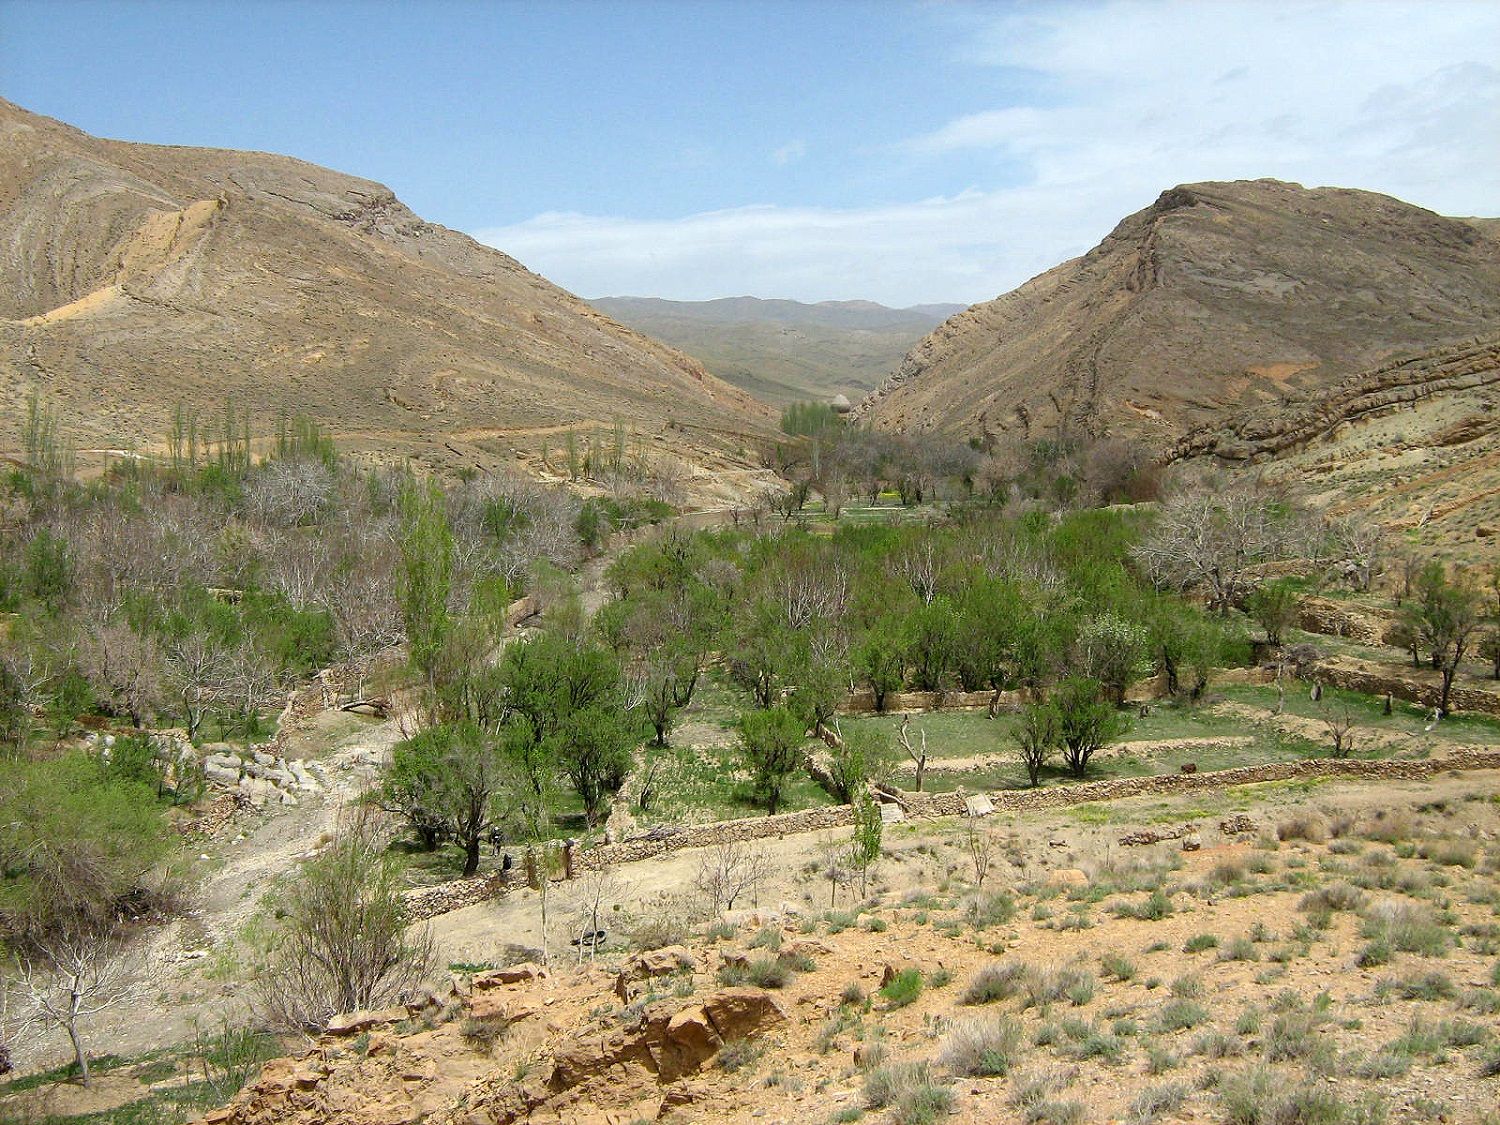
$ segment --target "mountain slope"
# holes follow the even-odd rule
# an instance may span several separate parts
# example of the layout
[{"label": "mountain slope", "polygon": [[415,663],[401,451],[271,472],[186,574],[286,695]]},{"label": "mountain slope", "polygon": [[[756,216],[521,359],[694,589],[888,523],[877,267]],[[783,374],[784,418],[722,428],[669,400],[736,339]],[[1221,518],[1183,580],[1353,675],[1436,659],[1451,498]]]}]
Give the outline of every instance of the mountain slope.
[{"label": "mountain slope", "polygon": [[909,352],[899,371],[856,411],[878,427],[986,438],[992,446],[1062,435],[1134,437],[1165,448],[1182,435],[1238,411],[1277,404],[1286,395],[1306,396],[1389,360],[1500,330],[1500,243],[1481,232],[1484,225],[1449,218],[1373,193],[1260,181],[1187,185],[1164,192],[1153,205],[1127,218],[1095,249],[948,321]]},{"label": "mountain slope", "polygon": [[499,252],[414,215],[381,185],[277,155],[105,141],[0,102],[0,449],[17,443],[18,404],[36,386],[85,445],[150,447],[160,441],[175,402],[214,418],[227,400],[267,428],[280,412],[307,412],[350,450],[388,459],[413,456],[435,463],[489,465],[531,458],[548,431],[622,421],[654,448],[709,470],[744,466],[746,447],[771,431],[771,411],[707,373],[698,362],[619,325]]},{"label": "mountain slope", "polygon": [[712,373],[764,400],[778,404],[807,400],[824,400],[841,393],[855,401],[864,396],[897,367],[906,350],[963,305],[931,305],[899,310],[864,301],[806,303],[741,297],[699,302],[679,302],[654,298],[618,297],[597,299],[590,303],[618,320],[701,359]]}]

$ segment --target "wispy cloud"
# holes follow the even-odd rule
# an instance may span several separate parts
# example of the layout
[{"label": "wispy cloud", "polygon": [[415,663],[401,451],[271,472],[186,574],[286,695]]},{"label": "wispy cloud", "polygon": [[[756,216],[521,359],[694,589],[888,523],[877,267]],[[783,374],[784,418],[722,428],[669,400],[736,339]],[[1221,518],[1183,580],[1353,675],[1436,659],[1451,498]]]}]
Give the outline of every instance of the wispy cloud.
[{"label": "wispy cloud", "polygon": [[773,163],[779,166],[784,166],[801,159],[806,155],[807,147],[805,142],[799,139],[791,141],[781,146],[772,152],[771,157]]},{"label": "wispy cloud", "polygon": [[[991,297],[1092,244],[1117,220],[1177,182],[1266,176],[1384,191],[1451,214],[1500,212],[1500,5],[1474,2],[1388,4],[1377,0],[1217,3],[1116,0],[965,14],[953,79],[962,82],[967,67],[1025,68],[1037,75],[1029,104],[975,107],[901,143],[890,158],[963,175],[952,194],[895,205],[830,208],[762,206],[650,221],[623,216],[547,214],[478,235],[579,292],[594,295],[628,292],[692,298],[741,293],[806,298],[867,297],[896,304]],[[1025,169],[1020,185],[989,189],[981,172],[989,153],[999,166]],[[800,155],[790,143],[771,157],[779,162]]]}]

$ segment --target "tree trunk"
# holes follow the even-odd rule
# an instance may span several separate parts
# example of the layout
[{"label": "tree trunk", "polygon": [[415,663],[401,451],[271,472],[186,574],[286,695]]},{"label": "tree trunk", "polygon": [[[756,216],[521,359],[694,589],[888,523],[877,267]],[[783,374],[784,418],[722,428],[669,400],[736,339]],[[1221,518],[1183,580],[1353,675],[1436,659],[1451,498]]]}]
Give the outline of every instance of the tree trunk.
[{"label": "tree trunk", "polygon": [[476,874],[480,857],[480,839],[476,836],[465,841],[464,846],[465,861],[462,873],[462,877],[469,877]]},{"label": "tree trunk", "polygon": [[1439,708],[1440,714],[1446,718],[1450,713],[1449,707],[1451,691],[1456,672],[1456,667],[1445,665],[1441,668],[1442,684]]},{"label": "tree trunk", "polygon": [[89,1067],[89,1060],[77,1028],[77,1019],[76,1014],[67,1023],[67,1032],[75,1053],[75,1061],[78,1068],[82,1084],[86,1087],[91,1086],[92,1079]]}]

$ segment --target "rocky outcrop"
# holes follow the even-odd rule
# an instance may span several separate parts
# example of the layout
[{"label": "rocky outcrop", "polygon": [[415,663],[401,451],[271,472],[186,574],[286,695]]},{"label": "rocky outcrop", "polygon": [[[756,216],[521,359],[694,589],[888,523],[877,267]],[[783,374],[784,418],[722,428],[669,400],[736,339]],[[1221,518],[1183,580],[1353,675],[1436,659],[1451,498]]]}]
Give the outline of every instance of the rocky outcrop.
[{"label": "rocky outcrop", "polygon": [[[1165,453],[1181,438],[1243,461],[1255,449],[1304,440],[1336,415],[1395,408],[1412,396],[1473,387],[1490,377],[1483,353],[1465,353],[1466,342],[1500,332],[1500,245],[1468,224],[1374,193],[1258,180],[1180,185],[1124,220],[1094,249],[944,323],[909,352],[898,371],[856,409],[856,416],[883,430],[944,433],[1012,451],[1042,438],[1110,437],[1135,439]],[[1392,361],[1457,346],[1432,372]],[[1191,438],[1199,429],[1221,432],[1226,413],[1247,419],[1237,436]],[[1380,373],[1367,387],[1343,383],[1360,372]],[[1283,401],[1309,404],[1279,417]],[[1337,404],[1316,405],[1334,391]]]}]

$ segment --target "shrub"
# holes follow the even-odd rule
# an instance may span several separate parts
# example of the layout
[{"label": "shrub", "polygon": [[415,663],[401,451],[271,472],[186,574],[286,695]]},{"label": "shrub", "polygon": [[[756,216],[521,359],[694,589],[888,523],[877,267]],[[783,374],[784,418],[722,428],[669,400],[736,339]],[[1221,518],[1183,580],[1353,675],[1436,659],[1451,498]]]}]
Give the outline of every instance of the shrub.
[{"label": "shrub", "polygon": [[1058,975],[1062,993],[1073,1006],[1085,1006],[1094,998],[1096,983],[1094,975],[1086,970],[1064,969]]},{"label": "shrub", "polygon": [[1007,962],[985,966],[977,972],[963,993],[961,1003],[972,1005],[985,1004],[1008,999],[1020,993],[1024,987],[1027,977],[1036,971],[1023,962]]},{"label": "shrub", "polygon": [[1175,999],[1164,1005],[1159,1014],[1158,1022],[1163,1031],[1175,1031],[1188,1029],[1199,1025],[1208,1019],[1208,1012],[1202,1005],[1193,1000]]},{"label": "shrub", "polygon": [[1170,991],[1174,997],[1182,999],[1197,999],[1202,997],[1204,991],[1201,979],[1195,974],[1189,973],[1178,977],[1173,981]]},{"label": "shrub", "polygon": [[1281,842],[1299,840],[1317,844],[1324,843],[1328,838],[1328,827],[1324,819],[1314,813],[1303,811],[1294,814],[1277,825],[1277,837]]},{"label": "shrub", "polygon": [[1122,902],[1114,905],[1112,909],[1117,916],[1150,921],[1160,920],[1172,914],[1173,908],[1171,897],[1162,888],[1157,888],[1145,899],[1137,903]]},{"label": "shrub", "polygon": [[1456,996],[1457,990],[1451,978],[1440,972],[1434,970],[1418,974],[1414,974],[1400,980],[1383,982],[1384,991],[1393,991],[1403,999],[1435,1001],[1441,999],[1450,999]]},{"label": "shrub", "polygon": [[1228,947],[1220,951],[1219,958],[1225,961],[1259,961],[1260,953],[1251,938],[1246,935],[1233,940]]},{"label": "shrub", "polygon": [[1220,1059],[1238,1056],[1244,1053],[1244,1044],[1237,1036],[1218,1030],[1210,1029],[1201,1033],[1195,1038],[1193,1046],[1194,1052],[1207,1058]]},{"label": "shrub", "polygon": [[1146,1088],[1138,1093],[1131,1103],[1130,1112],[1132,1121],[1142,1123],[1154,1121],[1161,1114],[1177,1110],[1184,1104],[1190,1092],[1182,1083],[1172,1082]]},{"label": "shrub", "polygon": [[765,1046],[759,1041],[746,1038],[729,1041],[719,1051],[716,1062],[719,1068],[729,1073],[734,1073],[754,1066],[760,1060]]},{"label": "shrub", "polygon": [[1201,952],[1219,946],[1219,940],[1216,935],[1204,933],[1196,935],[1188,939],[1183,946],[1183,952],[1191,954]]},{"label": "shrub", "polygon": [[1365,913],[1361,929],[1362,936],[1387,943],[1395,950],[1427,956],[1445,956],[1453,939],[1451,933],[1429,910],[1414,904],[1386,901],[1377,904]]},{"label": "shrub", "polygon": [[977,897],[971,900],[965,909],[966,919],[970,925],[977,929],[1003,924],[1012,920],[1015,915],[1015,903],[1012,897],[1003,893],[997,893]]},{"label": "shrub", "polygon": [[1262,1046],[1265,1059],[1272,1062],[1304,1058],[1312,1051],[1318,1020],[1310,1012],[1284,1012],[1277,1016],[1265,1034]]},{"label": "shrub", "polygon": [[1364,907],[1368,897],[1361,890],[1346,882],[1336,882],[1305,894],[1299,902],[1299,908],[1305,912],[1357,911]]},{"label": "shrub", "polygon": [[784,987],[793,979],[794,971],[790,964],[776,957],[759,957],[744,965],[725,965],[719,970],[718,979],[721,984],[733,986],[748,983],[767,989],[779,989]]},{"label": "shrub", "polygon": [[970,1019],[955,1023],[947,1036],[938,1061],[954,1074],[966,1077],[1004,1076],[1009,1073],[1022,1048],[1023,1037],[1020,1023],[1010,1018]]},{"label": "shrub", "polygon": [[949,1113],[953,1103],[953,1095],[949,1086],[926,1082],[912,1087],[902,1093],[896,1102],[892,1118],[895,1125],[930,1125]]},{"label": "shrub", "polygon": [[897,1009],[911,1004],[921,995],[924,985],[922,973],[914,968],[908,968],[898,973],[878,991],[888,1009]]},{"label": "shrub", "polygon": [[929,1064],[923,1060],[879,1066],[869,1071],[865,1078],[863,1093],[864,1106],[870,1109],[879,1109],[894,1105],[907,1093],[922,1087],[931,1086],[933,1082]]},{"label": "shrub", "polygon": [[1288,1088],[1286,1078],[1269,1068],[1259,1066],[1225,1077],[1218,1085],[1218,1094],[1226,1125],[1337,1125],[1346,1119],[1347,1111],[1335,1095],[1307,1082]]},{"label": "shrub", "polygon": [[1104,954],[1101,958],[1101,966],[1105,972],[1120,981],[1127,981],[1133,978],[1137,972],[1134,965],[1129,959],[1118,953],[1111,952]]},{"label": "shrub", "polygon": [[1154,1043],[1147,1046],[1147,1073],[1154,1076],[1176,1068],[1180,1063],[1180,1057],[1168,1048]]},{"label": "shrub", "polygon": [[1076,1100],[1047,1099],[1036,1103],[1026,1108],[1023,1119],[1029,1125],[1078,1125],[1085,1116],[1084,1104]]}]

